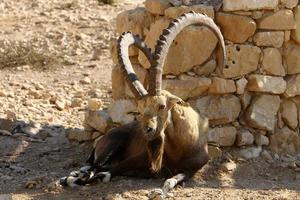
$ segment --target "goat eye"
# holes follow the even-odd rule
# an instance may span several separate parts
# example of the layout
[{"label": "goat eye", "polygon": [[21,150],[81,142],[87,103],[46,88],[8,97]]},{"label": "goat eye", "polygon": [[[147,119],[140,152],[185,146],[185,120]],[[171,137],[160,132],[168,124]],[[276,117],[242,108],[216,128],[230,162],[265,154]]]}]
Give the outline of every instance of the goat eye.
[{"label": "goat eye", "polygon": [[165,109],[166,106],[164,105],[159,105],[159,110],[161,110]]}]

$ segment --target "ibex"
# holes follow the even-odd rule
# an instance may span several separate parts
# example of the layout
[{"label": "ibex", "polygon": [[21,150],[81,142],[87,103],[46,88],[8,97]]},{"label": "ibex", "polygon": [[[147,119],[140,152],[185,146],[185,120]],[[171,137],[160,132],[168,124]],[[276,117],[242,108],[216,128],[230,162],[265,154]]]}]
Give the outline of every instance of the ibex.
[{"label": "ibex", "polygon": [[[111,130],[98,141],[88,161],[90,166],[82,168],[79,172],[71,173],[71,176],[61,179],[62,184],[73,185],[77,184],[80,185],[89,183],[97,179],[105,182],[109,181],[112,177],[120,175],[132,175],[142,177],[155,177],[155,175],[159,175],[167,179],[164,184],[162,189],[154,190],[153,196],[165,197],[166,193],[178,184],[189,179],[208,162],[209,158],[207,148],[207,141],[208,120],[202,117],[186,103],[178,97],[168,92],[161,89],[163,68],[167,53],[173,41],[179,32],[189,25],[203,25],[209,28],[217,37],[222,50],[221,66],[223,67],[225,56],[225,47],[223,37],[220,31],[212,19],[204,15],[190,12],[171,22],[168,28],[164,30],[158,41],[153,55],[140,38],[129,33],[124,33],[120,36],[118,44],[118,51],[119,61],[127,81],[130,87],[138,100],[138,107],[139,115],[136,121]],[[134,71],[128,55],[128,48],[132,45],[137,46],[146,56],[151,64],[149,75],[149,86],[147,91],[138,79]]]}]

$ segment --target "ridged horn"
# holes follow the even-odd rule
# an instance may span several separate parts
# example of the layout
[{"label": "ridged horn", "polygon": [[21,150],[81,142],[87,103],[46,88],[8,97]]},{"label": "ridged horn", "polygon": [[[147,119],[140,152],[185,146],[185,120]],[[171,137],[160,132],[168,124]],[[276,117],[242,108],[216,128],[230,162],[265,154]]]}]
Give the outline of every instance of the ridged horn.
[{"label": "ridged horn", "polygon": [[221,45],[222,55],[219,65],[221,66],[221,72],[223,72],[224,63],[226,58],[225,44],[224,39],[220,30],[213,20],[207,16],[202,14],[191,11],[191,12],[184,14],[180,17],[172,21],[167,29],[163,30],[163,32],[160,36],[155,48],[155,51],[153,56],[154,60],[153,64],[150,69],[149,80],[149,95],[159,95],[161,90],[163,68],[165,61],[167,55],[170,47],[173,41],[180,32],[186,27],[192,25],[202,25],[208,27],[217,37],[220,47]]},{"label": "ridged horn", "polygon": [[130,32],[126,32],[121,35],[118,40],[118,44],[117,48],[118,54],[118,60],[128,84],[135,97],[139,99],[149,94],[148,93],[146,89],[145,89],[143,85],[139,80],[132,66],[132,64],[129,58],[129,47],[132,45],[136,46],[139,49],[143,52],[151,64],[153,63],[153,60],[152,56],[151,51],[141,39],[136,35],[134,35]]}]

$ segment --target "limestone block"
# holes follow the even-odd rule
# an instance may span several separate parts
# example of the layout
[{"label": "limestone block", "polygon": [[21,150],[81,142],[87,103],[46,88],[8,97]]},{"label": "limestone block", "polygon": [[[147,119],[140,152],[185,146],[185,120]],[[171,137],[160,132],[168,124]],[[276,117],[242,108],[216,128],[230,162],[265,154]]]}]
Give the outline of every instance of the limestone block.
[{"label": "limestone block", "polygon": [[300,73],[300,52],[300,45],[298,45],[294,42],[292,41],[288,41],[290,42],[285,43],[284,47],[283,56],[287,69],[287,74],[295,74]]},{"label": "limestone block", "polygon": [[209,120],[210,125],[217,125],[230,123],[235,121],[238,117],[241,111],[241,104],[239,98],[233,95],[229,95],[225,96],[207,96],[200,98],[196,101],[196,107],[199,112],[203,115],[207,117]]},{"label": "limestone block", "polygon": [[254,137],[250,131],[242,129],[238,131],[237,136],[236,142],[237,146],[241,146],[252,145],[254,141]]},{"label": "limestone block", "polygon": [[131,122],[134,121],[134,115],[130,114],[137,111],[136,104],[134,100],[124,99],[120,99],[122,100],[116,100],[111,104],[110,105],[108,109],[108,113],[114,123],[121,124],[126,124]]},{"label": "limestone block", "polygon": [[280,109],[281,117],[285,124],[291,128],[294,129],[298,126],[298,112],[296,104],[291,100],[289,99],[285,99],[281,104]]},{"label": "limestone block", "polygon": [[195,66],[193,69],[193,72],[200,76],[207,76],[214,72],[217,66],[217,62],[214,60],[210,60],[206,62],[202,65]]},{"label": "limestone block", "polygon": [[171,4],[167,1],[169,0],[146,0],[144,4],[145,4],[145,7],[147,11],[155,15],[164,15],[165,10],[170,7],[171,7]]},{"label": "limestone block", "polygon": [[258,20],[257,24],[259,29],[270,30],[290,30],[295,28],[295,24],[294,15],[292,11],[287,9],[283,9],[273,13],[266,13],[262,18]]},{"label": "limestone block", "polygon": [[231,78],[241,76],[257,70],[257,69],[261,54],[261,50],[258,47],[250,45],[228,45],[226,46],[227,56],[227,62],[223,72],[224,72],[225,79],[226,78]]},{"label": "limestone block", "polygon": [[258,92],[262,92],[274,94],[281,94],[285,92],[286,88],[286,82],[282,77],[278,77],[261,75],[250,75],[248,79],[247,90],[249,91]]},{"label": "limestone block", "polygon": [[279,109],[280,103],[280,98],[279,96],[271,95],[261,95],[256,97],[256,98],[252,100],[252,103],[248,109],[246,115],[246,119],[248,123],[251,127],[269,131],[273,131],[275,126],[276,120],[276,115]]},{"label": "limestone block", "polygon": [[240,79],[235,82],[236,84],[237,91],[235,92],[238,94],[244,94],[247,83],[248,85],[248,80],[246,78],[242,78]]},{"label": "limestone block", "polygon": [[208,92],[212,94],[223,94],[232,93],[236,92],[236,89],[235,82],[232,80],[225,79],[221,78],[216,77],[212,78],[212,83],[209,88]]},{"label": "limestone block", "polygon": [[214,8],[211,6],[197,5],[193,5],[195,6],[185,6],[173,7],[169,7],[169,8],[165,10],[165,16],[170,17],[168,18],[176,19],[182,15],[182,14],[187,13],[191,11],[193,11],[199,13],[205,14],[209,17],[213,19],[214,19]]},{"label": "limestone block", "polygon": [[283,44],[284,40],[284,32],[282,31],[274,31],[268,32],[265,31],[261,32],[257,32],[254,36],[253,38],[254,42],[257,46],[272,47],[280,48]]},{"label": "limestone block", "polygon": [[294,40],[299,44],[300,44],[300,5],[298,5],[294,10],[294,15],[296,23],[295,29],[293,31],[292,29],[292,33],[291,35]]},{"label": "limestone block", "polygon": [[300,75],[296,75],[298,76],[294,76],[288,79],[287,84],[287,88],[284,94],[284,96],[289,98],[290,97],[294,97],[298,95],[300,95]]},{"label": "limestone block", "polygon": [[225,39],[229,40],[235,43],[243,43],[247,41],[249,37],[250,37],[254,34],[256,29],[256,25],[255,21],[251,18],[246,16],[237,15],[224,13],[218,13],[216,17],[216,22],[221,28],[221,30]]},{"label": "limestone block", "polygon": [[287,8],[291,9],[297,6],[298,2],[298,0],[280,0],[280,4]]},{"label": "limestone block", "polygon": [[191,98],[199,96],[209,89],[209,87],[211,84],[211,80],[207,78],[194,77],[186,76],[181,76],[181,80],[173,79],[167,79],[163,81],[163,89],[164,89],[181,98],[186,101],[188,98]]},{"label": "limestone block", "polygon": [[285,70],[282,63],[282,56],[279,50],[275,48],[267,48],[263,50],[263,54],[262,69],[269,75],[281,76],[285,76]]},{"label": "limestone block", "polygon": [[227,126],[229,127],[216,128],[210,129],[208,133],[208,142],[212,142],[217,144],[221,146],[230,146],[234,145],[236,137],[237,132],[236,128],[232,126]]},{"label": "limestone block", "polygon": [[278,6],[279,2],[279,0],[259,0],[261,1],[253,0],[238,0],[240,1],[234,0],[224,0],[223,3],[223,10],[226,11],[233,11],[242,10],[246,11],[251,10],[272,9],[274,9]]},{"label": "limestone block", "polygon": [[[191,70],[195,66],[200,65],[206,61],[211,55],[215,48],[217,44],[217,39],[213,33],[209,29],[205,27],[193,26],[189,26],[180,33],[175,39],[169,50],[164,67],[164,74],[170,74],[177,75]],[[151,27],[149,32],[147,33],[145,41],[148,47],[154,50],[157,40],[163,29],[167,27],[169,23],[169,20],[163,18],[156,21]],[[140,53],[139,58],[140,63],[146,68],[150,67],[149,63],[144,55]]]}]

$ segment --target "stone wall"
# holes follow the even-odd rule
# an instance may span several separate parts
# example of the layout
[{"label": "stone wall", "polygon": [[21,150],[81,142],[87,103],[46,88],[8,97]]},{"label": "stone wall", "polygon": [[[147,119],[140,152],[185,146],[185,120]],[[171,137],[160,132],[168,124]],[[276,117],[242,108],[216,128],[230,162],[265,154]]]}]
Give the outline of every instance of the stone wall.
[{"label": "stone wall", "polygon": [[[170,21],[185,12],[192,11],[204,13],[213,19],[220,28],[226,41],[227,61],[222,77],[218,75],[218,55],[217,40],[211,31],[204,27],[191,26],[182,31],[174,41],[168,54],[164,69],[163,88],[187,101],[198,111],[209,118],[210,124],[209,141],[222,147],[235,146],[261,151],[261,146],[270,146],[272,150],[279,153],[300,154],[300,146],[299,130],[300,120],[300,6],[298,0],[223,0],[223,5],[210,6],[209,1],[204,5],[196,4],[201,1],[171,1],[173,5],[167,0],[146,0],[143,7],[125,11],[119,14],[117,18],[117,32],[131,31],[143,38],[149,47],[153,50],[157,40],[163,29],[167,27]],[[134,118],[130,113],[134,113],[135,103],[133,97],[120,72],[117,60],[116,47],[116,40],[111,43],[112,58],[116,64],[112,72],[112,88],[114,103],[108,112],[121,112],[121,118],[118,114],[112,115],[114,123],[124,123],[130,121]],[[135,48],[131,48],[129,52],[136,71],[140,78],[141,82],[145,84],[149,65],[144,55]]]}]

